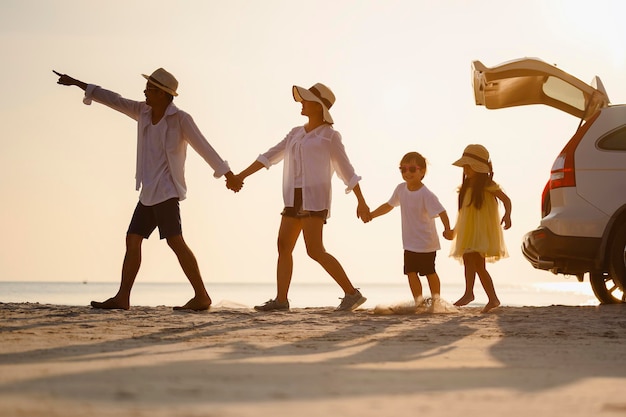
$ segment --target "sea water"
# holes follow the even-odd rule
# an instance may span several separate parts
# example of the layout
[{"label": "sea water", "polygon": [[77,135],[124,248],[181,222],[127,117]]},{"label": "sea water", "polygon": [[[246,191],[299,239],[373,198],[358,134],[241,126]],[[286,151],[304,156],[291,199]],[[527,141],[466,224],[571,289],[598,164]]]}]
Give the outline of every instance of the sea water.
[{"label": "sea water", "polygon": [[[115,282],[0,282],[0,303],[33,303],[75,306],[87,306],[93,300],[102,301],[116,294],[119,283]],[[503,306],[593,305],[599,304],[592,292],[588,282],[552,283],[520,285],[497,285],[496,289]],[[260,304],[275,296],[275,283],[213,283],[207,282],[206,286],[214,305],[237,308],[245,308]],[[148,306],[169,306],[182,305],[193,296],[192,288],[187,281],[172,283],[136,282],[131,295],[131,305]],[[338,306],[343,293],[337,284],[330,280],[324,283],[304,283],[292,282],[289,294],[291,308]],[[407,283],[363,283],[359,288],[368,301],[361,307],[373,308],[377,305],[410,301],[412,297]],[[463,284],[442,284],[442,298],[451,303],[457,300],[463,293]],[[482,306],[488,301],[478,281],[475,288],[476,300],[469,306]],[[430,295],[425,288],[425,296]]]}]

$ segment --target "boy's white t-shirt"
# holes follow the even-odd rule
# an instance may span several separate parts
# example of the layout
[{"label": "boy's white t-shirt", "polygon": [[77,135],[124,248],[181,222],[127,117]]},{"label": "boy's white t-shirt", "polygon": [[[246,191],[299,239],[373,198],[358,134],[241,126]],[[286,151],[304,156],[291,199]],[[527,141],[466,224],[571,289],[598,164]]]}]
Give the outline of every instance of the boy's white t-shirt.
[{"label": "boy's white t-shirt", "polygon": [[403,246],[405,250],[420,253],[427,253],[436,251],[440,249],[440,243],[434,219],[438,217],[440,213],[446,211],[434,193],[432,193],[424,184],[419,190],[413,191],[409,190],[406,183],[401,183],[396,188],[391,198],[389,199],[388,204],[394,207],[400,206],[401,210],[402,234]]}]

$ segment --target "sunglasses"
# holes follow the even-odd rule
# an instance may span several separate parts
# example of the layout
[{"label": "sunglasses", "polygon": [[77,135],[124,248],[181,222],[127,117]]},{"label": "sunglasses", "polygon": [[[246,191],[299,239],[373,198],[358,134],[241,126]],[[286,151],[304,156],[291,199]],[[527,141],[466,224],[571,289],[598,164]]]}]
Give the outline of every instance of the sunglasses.
[{"label": "sunglasses", "polygon": [[405,173],[408,171],[411,173],[415,173],[416,171],[420,169],[420,167],[416,166],[410,166],[402,165],[404,166],[400,166],[399,169],[402,172],[400,173]]}]

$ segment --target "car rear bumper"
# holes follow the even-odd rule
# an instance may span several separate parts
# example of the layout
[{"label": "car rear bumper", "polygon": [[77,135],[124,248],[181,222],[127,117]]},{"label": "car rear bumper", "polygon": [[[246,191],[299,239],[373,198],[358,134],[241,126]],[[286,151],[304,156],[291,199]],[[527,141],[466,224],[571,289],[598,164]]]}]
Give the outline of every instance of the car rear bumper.
[{"label": "car rear bumper", "polygon": [[601,239],[597,238],[562,236],[555,234],[545,227],[540,227],[524,235],[522,246],[522,253],[534,268],[551,271],[556,274],[578,275],[598,269],[597,262]]}]

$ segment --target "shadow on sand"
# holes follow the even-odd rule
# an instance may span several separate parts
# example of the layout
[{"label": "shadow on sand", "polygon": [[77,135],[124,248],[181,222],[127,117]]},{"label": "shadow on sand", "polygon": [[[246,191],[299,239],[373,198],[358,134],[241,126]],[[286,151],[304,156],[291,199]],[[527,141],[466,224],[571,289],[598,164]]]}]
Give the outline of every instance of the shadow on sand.
[{"label": "shadow on sand", "polygon": [[[505,388],[528,393],[569,384],[581,379],[596,376],[626,378],[626,361],[623,354],[626,337],[626,306],[501,308],[484,316],[469,308],[458,314],[437,315],[377,316],[368,311],[338,314],[326,309],[300,309],[285,313],[262,314],[243,309],[217,309],[204,314],[174,313],[167,307],[135,308],[127,312],[92,310],[88,308],[13,304],[0,304],[0,336],[4,339],[20,336],[28,343],[22,351],[0,353],[0,367],[18,372],[21,366],[66,367],[68,371],[0,384],[0,395],[19,393],[23,395],[50,394],[57,398],[88,401],[126,401],[153,406],[217,401],[221,403],[290,400],[321,400],[347,396],[394,395],[487,388]],[[458,359],[468,355],[490,357],[490,366],[479,361],[472,367]],[[36,343],[42,338],[58,338],[56,342]],[[519,355],[520,348],[532,351],[534,355]]]}]

